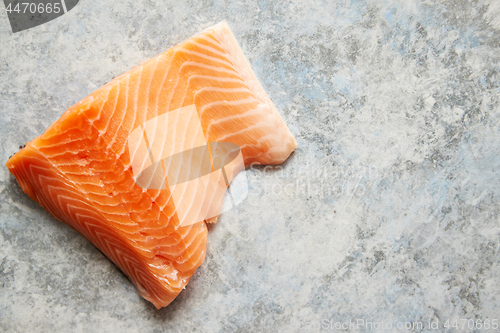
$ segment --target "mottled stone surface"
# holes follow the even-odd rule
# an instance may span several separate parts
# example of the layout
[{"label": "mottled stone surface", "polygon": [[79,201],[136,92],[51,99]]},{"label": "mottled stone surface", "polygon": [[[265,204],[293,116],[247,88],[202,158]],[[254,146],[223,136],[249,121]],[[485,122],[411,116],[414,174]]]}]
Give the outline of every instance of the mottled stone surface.
[{"label": "mottled stone surface", "polygon": [[[390,324],[396,332],[398,323],[439,321],[441,331],[447,319],[500,319],[500,126],[500,3],[496,1],[309,1],[175,1],[145,0],[103,1],[82,0],[70,13],[41,26],[13,35],[5,13],[0,14],[0,153],[2,164],[23,144],[42,133],[65,109],[117,75],[223,19],[227,20],[263,85],[297,139],[300,146],[282,167],[249,169],[250,193],[245,203],[224,214],[210,233],[207,258],[188,286],[170,306],[159,311],[140,297],[125,276],[92,245],[63,223],[57,221],[24,194],[6,168],[0,166],[0,332],[88,332],[97,327],[102,332],[264,332],[304,332],[335,329],[335,324],[359,320]],[[364,331],[368,327],[359,325],[345,331]]]}]

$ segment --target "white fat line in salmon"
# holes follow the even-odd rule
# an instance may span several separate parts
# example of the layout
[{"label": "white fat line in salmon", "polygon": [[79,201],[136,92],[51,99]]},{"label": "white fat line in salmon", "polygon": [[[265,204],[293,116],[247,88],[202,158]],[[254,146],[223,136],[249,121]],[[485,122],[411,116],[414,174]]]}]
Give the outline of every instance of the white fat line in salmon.
[{"label": "white fat line in salmon", "polygon": [[229,67],[234,71],[236,71],[233,65],[229,60],[223,59],[218,58],[204,54],[200,52],[193,51],[183,47],[177,52],[183,52],[189,54],[198,56],[204,59],[205,59],[216,62]]}]

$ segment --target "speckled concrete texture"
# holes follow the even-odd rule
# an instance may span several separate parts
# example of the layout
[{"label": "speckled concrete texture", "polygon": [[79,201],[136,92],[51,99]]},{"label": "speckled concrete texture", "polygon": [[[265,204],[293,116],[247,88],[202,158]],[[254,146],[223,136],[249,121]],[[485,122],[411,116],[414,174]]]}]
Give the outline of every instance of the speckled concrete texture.
[{"label": "speckled concrete texture", "polygon": [[439,331],[461,319],[487,322],[500,321],[500,126],[500,3],[496,1],[393,1],[389,0],[295,1],[171,1],[149,0],[100,1],[82,0],[70,13],[41,26],[13,35],[5,13],[0,14],[0,153],[2,164],[21,145],[39,135],[70,106],[112,78],[223,19],[228,22],[263,85],[297,139],[300,148],[281,166],[248,169],[249,195],[244,203],[223,215],[209,234],[207,257],[187,287],[171,305],[159,311],[140,297],[126,277],[92,245],[64,224],[56,220],[25,195],[5,167],[0,167],[0,332],[306,332],[325,331],[428,331],[429,322],[439,324]]}]

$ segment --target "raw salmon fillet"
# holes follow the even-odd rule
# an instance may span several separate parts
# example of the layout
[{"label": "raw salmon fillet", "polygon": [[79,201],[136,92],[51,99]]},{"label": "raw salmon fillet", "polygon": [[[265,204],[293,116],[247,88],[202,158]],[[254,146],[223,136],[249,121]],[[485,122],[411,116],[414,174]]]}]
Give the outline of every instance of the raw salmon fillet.
[{"label": "raw salmon fillet", "polygon": [[[196,269],[203,263],[206,254],[207,222],[215,222],[221,211],[220,193],[225,193],[228,184],[240,170],[252,164],[281,164],[297,146],[296,141],[260,84],[227,24],[222,22],[116,78],[70,108],[40,136],[33,140],[7,161],[6,165],[25,193],[58,219],[68,224],[89,240],[119,267],[133,282],[141,296],[160,308],[170,304],[186,285]],[[172,190],[171,184],[176,182],[162,158],[196,149],[201,152],[176,160],[183,163],[176,175],[195,168],[185,162],[205,158],[212,173],[183,176],[185,180],[177,180],[182,191]],[[240,156],[239,163],[216,166],[216,154],[226,154],[221,143],[231,143],[240,148],[229,160],[238,161],[234,156]],[[225,169],[226,184],[215,171]],[[146,185],[138,183],[140,177],[146,177]],[[195,181],[194,187],[187,187],[187,180]]]}]

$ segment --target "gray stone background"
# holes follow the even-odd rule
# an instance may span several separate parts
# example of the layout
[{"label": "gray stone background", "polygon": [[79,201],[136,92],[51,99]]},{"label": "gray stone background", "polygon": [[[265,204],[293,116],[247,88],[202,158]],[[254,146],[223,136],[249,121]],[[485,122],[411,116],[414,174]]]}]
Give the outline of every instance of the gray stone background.
[{"label": "gray stone background", "polygon": [[[438,322],[442,332],[447,320],[500,320],[499,214],[500,160],[500,2],[495,0],[461,1],[393,1],[389,0],[295,1],[171,1],[149,0],[100,1],[82,0],[70,13],[39,27],[13,34],[4,11],[0,15],[0,153],[2,164],[21,145],[39,135],[70,106],[116,76],[223,19],[227,20],[260,80],[297,139],[300,146],[282,167],[248,169],[250,195],[242,205],[224,214],[209,235],[207,257],[187,287],[171,305],[159,311],[140,297],[125,276],[93,246],[63,223],[57,221],[24,194],[6,168],[0,166],[0,330],[8,332],[126,332],[296,332],[333,331],[338,323],[353,321],[362,324],[344,331],[429,331],[420,328],[398,329],[408,323]],[[370,330],[368,321],[388,328]]]}]

